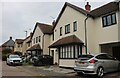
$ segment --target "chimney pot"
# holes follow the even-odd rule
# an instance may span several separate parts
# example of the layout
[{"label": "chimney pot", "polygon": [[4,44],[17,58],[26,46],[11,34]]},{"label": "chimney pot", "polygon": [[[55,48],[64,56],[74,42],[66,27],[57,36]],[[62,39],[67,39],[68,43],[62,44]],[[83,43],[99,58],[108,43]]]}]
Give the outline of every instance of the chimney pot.
[{"label": "chimney pot", "polygon": [[12,37],[10,35],[10,40],[12,40]]},{"label": "chimney pot", "polygon": [[91,4],[90,6],[88,1],[87,4],[85,6],[86,11],[90,11],[91,9]]},{"label": "chimney pot", "polygon": [[55,23],[55,20],[53,20],[52,24],[54,27]]}]

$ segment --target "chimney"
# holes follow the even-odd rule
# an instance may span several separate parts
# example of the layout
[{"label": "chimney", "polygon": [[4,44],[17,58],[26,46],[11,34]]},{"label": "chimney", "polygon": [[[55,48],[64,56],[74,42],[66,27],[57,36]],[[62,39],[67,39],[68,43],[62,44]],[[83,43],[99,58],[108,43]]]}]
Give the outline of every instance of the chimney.
[{"label": "chimney", "polygon": [[53,20],[52,24],[54,27],[55,23],[55,20]]},{"label": "chimney", "polygon": [[31,37],[33,33],[31,31],[30,36]]},{"label": "chimney", "polygon": [[88,1],[87,4],[85,6],[86,11],[90,12],[91,8],[91,4],[90,6]]},{"label": "chimney", "polygon": [[12,40],[12,37],[10,35],[10,40]]}]

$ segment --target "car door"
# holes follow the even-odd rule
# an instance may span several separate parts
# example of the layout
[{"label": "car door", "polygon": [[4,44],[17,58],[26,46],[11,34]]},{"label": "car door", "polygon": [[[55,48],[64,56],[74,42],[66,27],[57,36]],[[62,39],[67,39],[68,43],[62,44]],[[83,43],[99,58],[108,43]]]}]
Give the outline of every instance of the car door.
[{"label": "car door", "polygon": [[118,60],[111,56],[112,55],[107,55],[108,58],[111,62],[111,68],[110,66],[111,71],[116,71],[118,67]]},{"label": "car door", "polygon": [[104,72],[109,72],[110,71],[111,63],[111,62],[106,55],[107,54],[101,54],[95,57],[97,58],[99,62],[99,66],[102,66],[104,68]]}]

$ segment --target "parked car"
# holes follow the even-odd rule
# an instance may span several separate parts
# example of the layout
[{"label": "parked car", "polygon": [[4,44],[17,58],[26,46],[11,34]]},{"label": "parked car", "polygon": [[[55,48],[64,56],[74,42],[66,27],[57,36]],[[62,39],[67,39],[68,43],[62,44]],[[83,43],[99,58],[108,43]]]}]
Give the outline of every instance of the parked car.
[{"label": "parked car", "polygon": [[104,73],[113,72],[114,71],[118,71],[116,70],[120,71],[120,61],[119,61],[115,58],[110,55],[109,55],[105,53],[99,53],[101,54],[93,55],[80,55],[78,59],[75,61],[75,65],[74,70],[75,71],[79,74],[81,73],[86,74],[95,74],[99,77],[103,77]]},{"label": "parked car", "polygon": [[40,56],[35,56],[32,58],[33,64],[34,66],[45,65],[52,65],[53,63],[53,57],[48,55],[38,55]]},{"label": "parked car", "polygon": [[7,56],[7,62],[6,60],[7,65],[22,65],[22,58],[20,58],[20,56],[15,54],[11,54]]}]

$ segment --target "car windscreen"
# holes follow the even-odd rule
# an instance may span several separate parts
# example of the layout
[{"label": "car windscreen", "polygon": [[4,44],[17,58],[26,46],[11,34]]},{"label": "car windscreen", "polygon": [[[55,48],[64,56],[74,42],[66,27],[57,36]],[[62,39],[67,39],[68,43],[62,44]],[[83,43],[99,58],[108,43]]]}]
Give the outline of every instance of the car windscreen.
[{"label": "car windscreen", "polygon": [[17,55],[10,55],[9,58],[21,58]]},{"label": "car windscreen", "polygon": [[78,59],[81,60],[88,60],[93,57],[95,56],[92,55],[82,55],[78,56]]}]

